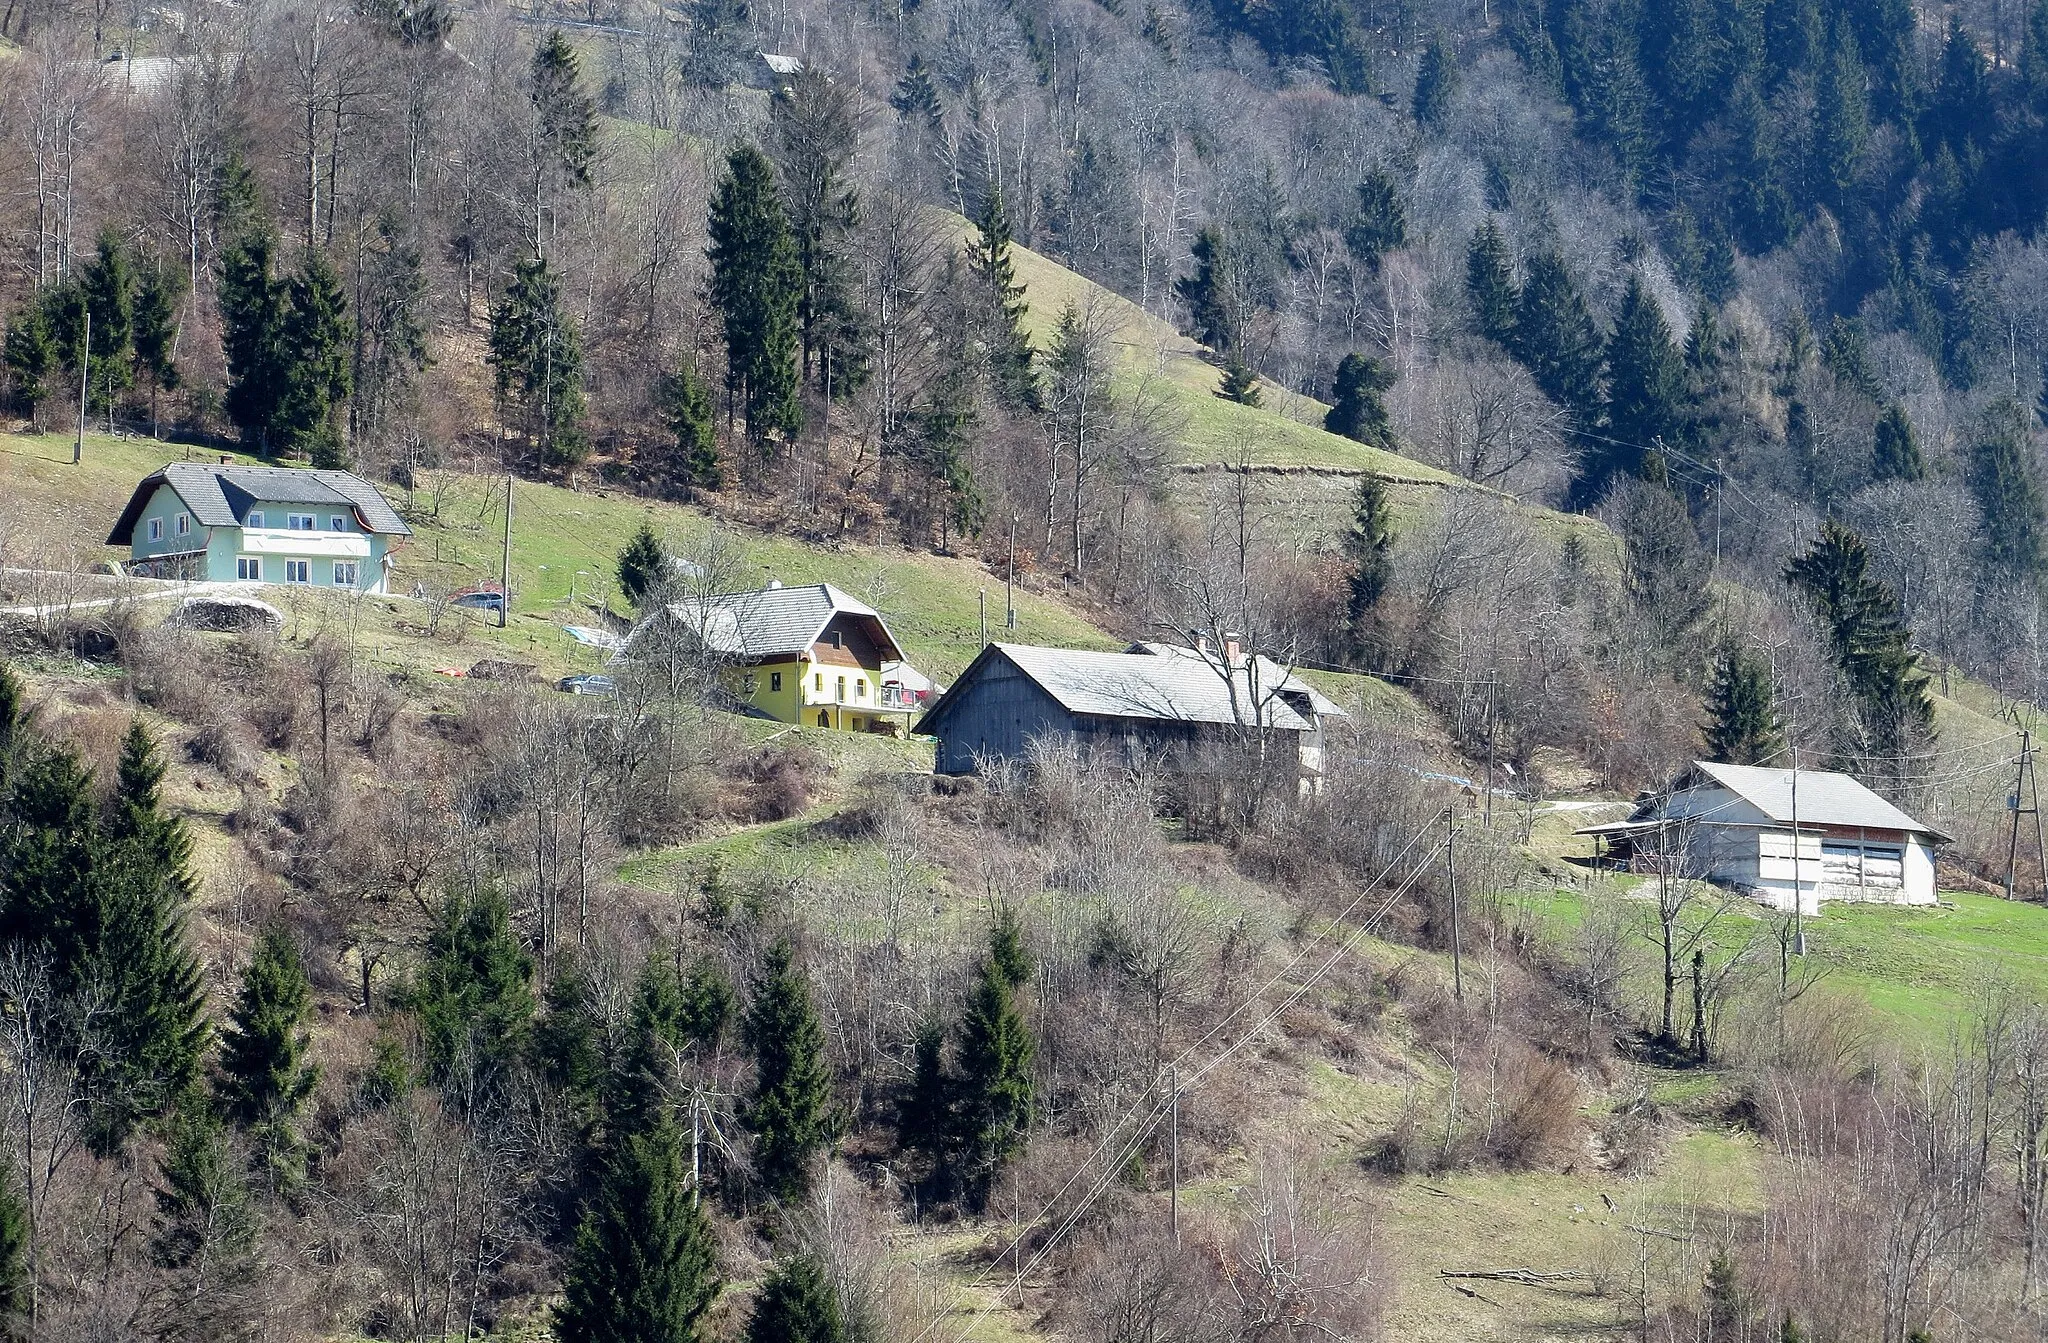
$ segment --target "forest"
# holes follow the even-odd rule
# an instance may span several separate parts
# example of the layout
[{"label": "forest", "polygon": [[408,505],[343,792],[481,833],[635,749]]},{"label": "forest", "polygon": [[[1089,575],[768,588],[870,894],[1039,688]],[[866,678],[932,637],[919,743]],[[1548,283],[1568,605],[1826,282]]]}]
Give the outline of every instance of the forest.
[{"label": "forest", "polygon": [[[2038,1339],[2048,1303],[2048,851],[2020,844],[2035,708],[2048,690],[2048,0],[1429,0],[490,0],[0,1],[0,1327],[23,1339],[645,1339],[876,1343],[1040,1337],[1123,1343],[1627,1335],[1649,1342]],[[1024,766],[944,779],[906,743],[772,734],[728,711],[729,664],[680,645],[623,668],[601,703],[441,673],[458,658],[530,658],[570,620],[622,630],[681,593],[780,574],[791,558],[852,573],[942,677],[958,674],[1012,586],[1075,641],[1239,640],[1344,699],[1321,789],[1251,785],[1199,809],[1155,778],[1047,748]],[[1587,864],[1571,827],[1666,783],[1692,759],[1845,771],[1942,831],[1940,923],[1776,916],[1684,872],[1638,882]],[[106,527],[142,471],[210,456],[360,473],[416,528],[391,603],[290,601],[282,635],[196,633],[102,576]],[[550,542],[494,634],[450,597],[513,561],[513,496]]]}]

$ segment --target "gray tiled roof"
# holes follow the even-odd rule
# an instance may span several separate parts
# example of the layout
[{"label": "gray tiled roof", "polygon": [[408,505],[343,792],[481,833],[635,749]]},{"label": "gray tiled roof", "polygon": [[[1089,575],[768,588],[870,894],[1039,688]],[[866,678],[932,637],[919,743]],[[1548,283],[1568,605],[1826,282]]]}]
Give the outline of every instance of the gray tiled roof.
[{"label": "gray tiled roof", "polygon": [[[994,647],[1071,713],[1099,716],[1221,724],[1254,723],[1294,731],[1310,730],[1314,725],[1305,713],[1342,717],[1343,711],[1276,663],[1262,657],[1238,662],[1227,684],[1221,658],[1170,645],[1137,645],[1147,651],[1112,653],[1002,644]],[[968,682],[964,676],[955,694]]]},{"label": "gray tiled roof", "polygon": [[[1797,814],[1801,824],[1899,830],[1938,835],[1943,833],[1916,820],[1846,774],[1800,769],[1797,773]],[[1790,824],[1793,818],[1793,770],[1695,762],[1694,771],[1746,800],[1775,823]]]},{"label": "gray tiled roof", "polygon": [[171,463],[141,481],[108,538],[108,545],[130,545],[135,525],[158,484],[168,484],[188,506],[201,527],[240,526],[250,507],[268,503],[349,509],[371,533],[408,536],[412,531],[377,489],[351,472],[294,468],[226,466],[192,463]]},{"label": "gray tiled roof", "polygon": [[811,649],[835,615],[845,614],[871,619],[881,638],[884,659],[900,659],[902,654],[877,611],[827,583],[794,587],[771,587],[753,591],[687,599],[670,605],[667,612],[723,654],[753,659],[795,656]]}]

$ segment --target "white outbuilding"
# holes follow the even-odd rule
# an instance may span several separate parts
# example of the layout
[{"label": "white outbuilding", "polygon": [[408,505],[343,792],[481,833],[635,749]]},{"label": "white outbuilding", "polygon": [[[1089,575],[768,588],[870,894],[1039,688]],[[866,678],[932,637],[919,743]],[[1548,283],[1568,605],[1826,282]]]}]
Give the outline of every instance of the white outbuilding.
[{"label": "white outbuilding", "polygon": [[1772,908],[1816,913],[1824,900],[1917,905],[1935,904],[1934,852],[1949,836],[1914,819],[1847,774],[1697,762],[1668,788],[1646,799],[1629,819],[1579,830],[1594,839],[1602,859],[1630,871],[1670,870],[1744,890]]}]

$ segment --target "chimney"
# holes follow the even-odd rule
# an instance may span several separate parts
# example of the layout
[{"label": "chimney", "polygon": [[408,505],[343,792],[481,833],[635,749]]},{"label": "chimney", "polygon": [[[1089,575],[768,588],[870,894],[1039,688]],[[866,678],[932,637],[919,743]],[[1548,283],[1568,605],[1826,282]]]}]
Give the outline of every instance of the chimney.
[{"label": "chimney", "polygon": [[1211,653],[1212,648],[1206,631],[1198,629],[1190,632],[1190,641],[1197,652],[1205,656]]},{"label": "chimney", "polygon": [[782,582],[778,579],[770,579],[767,584],[768,590],[780,590],[783,586]]},{"label": "chimney", "polygon": [[220,458],[220,466],[228,466],[231,462],[230,456],[223,454]]},{"label": "chimney", "polygon": [[1241,635],[1233,632],[1226,632],[1222,636],[1226,661],[1234,664],[1241,658],[1243,653]]}]

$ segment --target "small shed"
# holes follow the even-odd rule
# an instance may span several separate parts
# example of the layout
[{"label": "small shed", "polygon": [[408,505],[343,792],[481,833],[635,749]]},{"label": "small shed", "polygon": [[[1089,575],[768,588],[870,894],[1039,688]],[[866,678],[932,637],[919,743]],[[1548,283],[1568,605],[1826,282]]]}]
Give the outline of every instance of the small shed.
[{"label": "small shed", "polygon": [[1583,828],[1577,833],[1594,838],[1600,858],[1627,871],[1666,871],[1712,881],[1746,891],[1772,908],[1813,913],[1827,900],[1926,905],[1935,904],[1934,853],[1950,836],[1908,815],[1845,773],[1698,762],[1665,789],[1644,800],[1627,820]]},{"label": "small shed", "polygon": [[1107,754],[1129,768],[1156,766],[1183,772],[1205,769],[1204,752],[1256,734],[1310,785],[1322,775],[1325,723],[1345,715],[1337,705],[1273,660],[1228,649],[1223,652],[1159,643],[1136,643],[1124,652],[1084,651],[995,643],[988,645],[918,725],[918,731],[938,737],[937,768],[942,773],[972,773],[985,761],[1025,759],[1034,742],[1070,743],[1098,757]]}]

